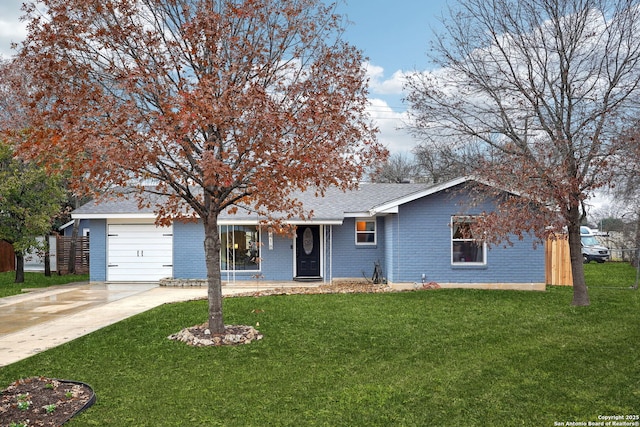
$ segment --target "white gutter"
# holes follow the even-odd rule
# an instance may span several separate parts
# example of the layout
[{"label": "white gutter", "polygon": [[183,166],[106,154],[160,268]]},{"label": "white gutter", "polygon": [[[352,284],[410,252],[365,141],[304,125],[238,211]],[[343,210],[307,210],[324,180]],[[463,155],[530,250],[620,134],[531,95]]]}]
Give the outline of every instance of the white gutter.
[{"label": "white gutter", "polygon": [[[71,213],[72,219],[151,219],[155,220],[158,217],[152,213],[121,213],[99,214],[95,213],[77,214]],[[295,225],[309,224],[310,225],[343,225],[343,219],[332,219],[328,220],[316,219],[312,219],[308,221],[298,220],[291,220],[285,221],[286,224]],[[217,220],[219,225],[258,225],[263,224],[264,219],[256,219],[222,218]]]}]

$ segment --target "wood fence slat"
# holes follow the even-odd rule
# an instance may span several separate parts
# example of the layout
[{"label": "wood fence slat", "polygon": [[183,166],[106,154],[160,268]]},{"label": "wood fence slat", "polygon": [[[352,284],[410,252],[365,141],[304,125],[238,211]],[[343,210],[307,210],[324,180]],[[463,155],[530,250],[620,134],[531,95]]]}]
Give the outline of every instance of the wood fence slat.
[{"label": "wood fence slat", "polygon": [[547,240],[545,247],[545,272],[546,282],[548,285],[573,286],[573,281],[571,267],[569,247],[568,241],[566,237],[558,237],[560,238]]}]

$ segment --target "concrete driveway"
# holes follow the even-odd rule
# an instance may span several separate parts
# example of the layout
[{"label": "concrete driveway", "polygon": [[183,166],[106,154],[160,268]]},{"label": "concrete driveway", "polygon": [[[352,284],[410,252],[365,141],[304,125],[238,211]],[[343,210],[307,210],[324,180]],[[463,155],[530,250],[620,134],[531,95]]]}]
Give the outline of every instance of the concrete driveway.
[{"label": "concrete driveway", "polygon": [[[160,287],[156,284],[132,283],[80,283],[35,290],[27,293],[0,299],[0,367],[13,363],[48,349],[82,336],[119,321],[163,304],[205,298],[208,290],[203,287]],[[223,286],[223,295],[258,290],[256,285],[235,285]],[[260,290],[284,286],[288,284],[260,284]]]}]

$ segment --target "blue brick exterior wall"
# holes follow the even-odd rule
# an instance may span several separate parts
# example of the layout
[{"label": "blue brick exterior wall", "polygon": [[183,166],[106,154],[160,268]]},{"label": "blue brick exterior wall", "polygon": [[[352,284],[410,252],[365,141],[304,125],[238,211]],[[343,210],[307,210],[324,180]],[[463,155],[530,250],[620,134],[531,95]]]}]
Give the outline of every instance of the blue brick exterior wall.
[{"label": "blue brick exterior wall", "polygon": [[293,250],[294,241],[292,237],[287,235],[283,235],[273,234],[273,248],[269,250],[268,233],[263,226],[261,233],[261,239],[262,243],[261,254],[262,261],[261,266],[261,272],[265,280],[288,281],[292,280],[294,276],[293,256],[294,248]]},{"label": "blue brick exterior wall", "polygon": [[[334,278],[345,277],[362,277],[364,272],[365,276],[371,277],[375,261],[380,261],[383,265],[385,256],[384,218],[377,218],[377,244],[373,246],[356,246],[355,241],[355,219],[347,217],[343,225],[334,225],[331,234],[327,225],[323,231],[326,238],[323,276],[328,279],[331,274]],[[174,227],[174,278],[206,278],[203,244],[204,234],[201,222],[195,223],[181,223],[175,222]],[[273,248],[269,249],[268,233],[264,226],[261,230],[261,273],[263,280],[274,281],[291,281],[294,276],[294,242],[293,237],[273,234]],[[222,271],[222,280],[254,280],[255,272],[226,272]],[[331,248],[329,235],[333,235],[333,247]],[[333,259],[329,252],[333,249]]]},{"label": "blue brick exterior wall", "polygon": [[107,264],[107,250],[106,246],[107,242],[107,223],[105,219],[95,219],[89,221],[90,233],[89,239],[90,261],[90,281],[95,282],[104,282],[107,278],[106,274]]},{"label": "blue brick exterior wall", "polygon": [[385,236],[384,233],[384,218],[377,218],[376,224],[377,232],[377,245],[356,245],[355,218],[345,218],[343,225],[333,225],[333,255],[332,260],[333,272],[333,278],[359,278],[366,277],[371,278],[374,268],[374,262],[380,261],[382,265],[384,261]]},{"label": "blue brick exterior wall", "polygon": [[391,242],[393,247],[386,251],[386,264],[389,280],[396,282],[421,282],[422,273],[426,275],[426,280],[444,283],[545,283],[545,267],[544,250],[541,245],[534,251],[532,240],[525,238],[522,242],[512,238],[514,245],[505,248],[501,244],[488,249],[487,262],[485,266],[451,266],[451,216],[458,214],[477,214],[490,206],[481,206],[473,210],[463,211],[460,197],[447,192],[443,192],[400,206],[397,217],[387,219],[386,225],[392,229],[387,229],[385,234],[392,237]]},{"label": "blue brick exterior wall", "polygon": [[[191,279],[201,279],[206,278],[206,268],[204,250],[204,229],[201,221],[197,222],[175,222],[173,230],[174,235],[173,246],[174,266],[173,270],[174,278]],[[265,280],[293,280],[293,254],[291,237],[275,235],[273,237],[273,249],[269,250],[268,233],[263,226],[260,237],[262,243],[261,252],[261,268],[260,272]],[[242,271],[229,272],[222,271],[222,280],[254,280],[255,271],[248,272]]]},{"label": "blue brick exterior wall", "polygon": [[385,242],[385,247],[383,269],[383,273],[387,280],[393,282],[397,281],[400,273],[399,268],[399,257],[400,253],[397,248],[400,247],[399,237],[400,235],[398,217],[397,215],[389,215],[384,218],[384,231],[380,234],[384,236]]},{"label": "blue brick exterior wall", "polygon": [[182,222],[176,221],[173,225],[173,274],[174,278],[189,279],[202,279],[206,278],[206,268],[204,252],[204,229],[201,221],[197,222]]}]

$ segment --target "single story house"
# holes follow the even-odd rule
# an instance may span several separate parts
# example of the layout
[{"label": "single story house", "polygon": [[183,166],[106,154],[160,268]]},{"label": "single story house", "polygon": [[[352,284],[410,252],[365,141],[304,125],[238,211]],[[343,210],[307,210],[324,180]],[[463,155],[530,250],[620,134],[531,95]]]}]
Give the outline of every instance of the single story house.
[{"label": "single story house", "polygon": [[[440,185],[363,183],[357,190],[345,192],[330,188],[323,197],[302,193],[299,198],[307,209],[314,209],[312,220],[293,222],[297,226],[295,236],[277,235],[258,218],[249,214],[221,215],[219,222],[222,243],[221,266],[223,280],[229,283],[260,280],[273,281],[310,280],[328,282],[340,280],[371,278],[375,263],[379,263],[384,278],[394,286],[414,286],[423,282],[436,282],[443,287],[470,287],[528,289],[545,289],[545,255],[543,249],[535,249],[532,240],[514,240],[513,246],[491,246],[466,238],[462,231],[476,215],[491,208],[487,205],[466,210],[468,178],[459,178]],[[71,217],[88,221],[90,232],[90,280],[94,282],[157,281],[164,278],[183,279],[204,279],[206,275],[202,222],[176,221],[170,227],[155,227],[153,208],[140,208],[134,199],[119,198],[100,202],[91,202],[74,211]]]}]

